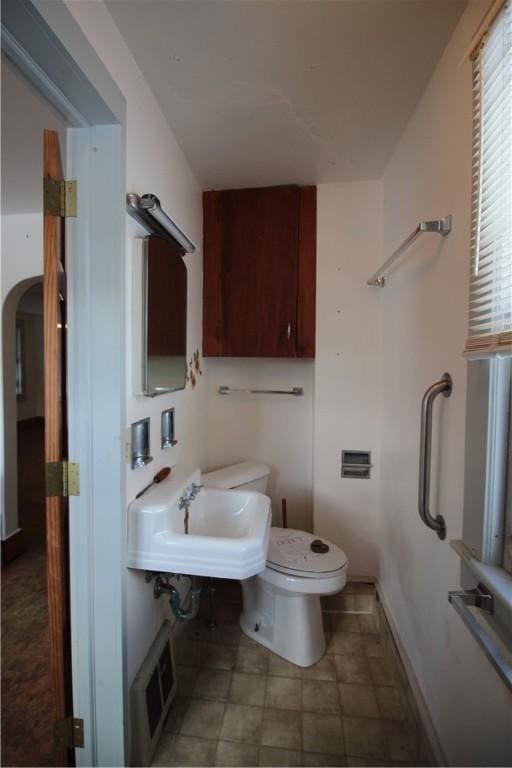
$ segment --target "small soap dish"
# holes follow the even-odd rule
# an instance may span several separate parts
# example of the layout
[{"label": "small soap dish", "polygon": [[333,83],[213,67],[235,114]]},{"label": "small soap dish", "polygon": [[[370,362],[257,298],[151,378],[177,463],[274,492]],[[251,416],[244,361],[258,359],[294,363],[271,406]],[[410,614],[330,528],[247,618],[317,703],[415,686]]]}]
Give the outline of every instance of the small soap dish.
[{"label": "small soap dish", "polygon": [[178,441],[175,438],[175,431],[174,408],[171,408],[166,410],[162,411],[161,418],[161,448],[164,449],[170,448],[176,445]]},{"label": "small soap dish", "polygon": [[149,417],[131,424],[131,463],[132,469],[137,469],[142,468],[154,460],[150,455],[150,420]]}]

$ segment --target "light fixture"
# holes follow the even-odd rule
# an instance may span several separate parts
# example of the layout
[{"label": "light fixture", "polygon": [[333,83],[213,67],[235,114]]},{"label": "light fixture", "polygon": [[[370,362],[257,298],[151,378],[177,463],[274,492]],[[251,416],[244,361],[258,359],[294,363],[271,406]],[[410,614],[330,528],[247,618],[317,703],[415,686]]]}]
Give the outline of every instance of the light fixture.
[{"label": "light fixture", "polygon": [[185,234],[179,227],[161,208],[159,199],[154,194],[146,194],[140,197],[134,193],[128,193],[126,197],[126,203],[127,211],[146,229],[151,233],[172,240],[180,249],[184,253],[190,253],[195,252],[196,246]]}]

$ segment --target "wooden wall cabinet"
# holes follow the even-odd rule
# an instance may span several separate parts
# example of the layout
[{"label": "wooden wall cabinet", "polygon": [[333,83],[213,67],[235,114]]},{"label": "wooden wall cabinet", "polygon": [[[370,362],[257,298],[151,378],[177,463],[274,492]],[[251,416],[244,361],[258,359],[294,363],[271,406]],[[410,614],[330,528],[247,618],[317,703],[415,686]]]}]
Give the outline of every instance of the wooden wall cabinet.
[{"label": "wooden wall cabinet", "polygon": [[312,358],[315,354],[316,207],[316,187],[283,186],[240,190],[211,191],[203,193],[204,263],[203,302],[203,356],[273,357],[285,357]]}]

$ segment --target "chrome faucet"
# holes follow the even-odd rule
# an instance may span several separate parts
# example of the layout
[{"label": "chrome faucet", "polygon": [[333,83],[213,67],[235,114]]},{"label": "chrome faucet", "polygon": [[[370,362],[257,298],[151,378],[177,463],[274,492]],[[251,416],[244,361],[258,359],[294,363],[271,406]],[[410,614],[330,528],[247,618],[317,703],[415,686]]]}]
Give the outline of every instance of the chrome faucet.
[{"label": "chrome faucet", "polygon": [[185,509],[184,520],[184,530],[185,534],[189,534],[189,509],[192,502],[196,497],[203,486],[195,483],[192,483],[189,487],[185,489],[179,500],[179,509]]}]

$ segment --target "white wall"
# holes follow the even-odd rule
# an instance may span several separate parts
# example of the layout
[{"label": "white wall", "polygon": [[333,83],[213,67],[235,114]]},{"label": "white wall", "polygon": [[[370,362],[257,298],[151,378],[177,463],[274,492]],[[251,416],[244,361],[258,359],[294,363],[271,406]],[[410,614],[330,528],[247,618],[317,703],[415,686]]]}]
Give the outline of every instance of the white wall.
[{"label": "white wall", "polygon": [[[303,360],[206,359],[208,398],[208,437],[207,468],[212,469],[242,460],[252,460],[268,464],[271,469],[268,491],[272,501],[273,525],[282,525],[281,499],[287,498],[288,526],[312,531],[312,462],[314,365],[312,361]],[[236,388],[285,389],[303,386],[304,396],[253,395],[233,394],[223,397],[217,393],[221,384]]]},{"label": "white wall", "polygon": [[[460,561],[450,547],[449,539],[461,537],[463,500],[466,364],[461,354],[465,339],[467,307],[471,173],[471,67],[464,55],[487,4],[478,1],[470,3],[393,155],[383,179],[384,216],[383,221],[384,255],[390,253],[419,220],[453,214],[453,231],[444,243],[435,235],[423,236],[391,275],[387,287],[381,291],[381,311],[379,322],[382,326],[381,475],[380,580],[385,599],[409,657],[447,759],[450,765],[508,765],[512,751],[512,697],[447,600],[448,591],[459,588]],[[452,396],[435,404],[437,424],[434,436],[432,513],[445,515],[448,539],[441,541],[420,522],[417,511],[419,420],[420,401],[425,389],[446,371],[452,374],[454,385]]]},{"label": "white wall", "polygon": [[15,373],[15,318],[18,301],[30,284],[29,280],[42,274],[43,255],[42,250],[43,223],[42,204],[43,128],[59,131],[63,163],[65,159],[66,138],[64,120],[44,100],[6,58],[2,57],[1,80],[2,84],[1,147],[2,169],[1,204],[2,208],[1,225],[1,293],[2,309],[0,321],[3,352],[0,362],[0,376],[3,395],[3,408],[0,414],[0,455],[1,477],[0,509],[1,536],[4,540],[18,529],[17,492],[17,451]]},{"label": "white wall", "polygon": [[42,212],[43,132],[45,128],[58,131],[63,163],[66,155],[66,130],[64,120],[47,102],[6,57],[2,55],[1,64],[2,111],[1,116],[2,135],[1,140],[2,177],[1,192],[1,200],[2,214]]},{"label": "white wall", "polygon": [[[127,190],[139,193],[154,192],[160,199],[163,207],[199,247],[196,253],[185,257],[188,270],[188,358],[195,349],[201,349],[202,298],[202,220],[201,191],[159,108],[155,99],[104,4],[78,1],[65,3],[123,94],[127,103],[126,148]],[[189,386],[183,391],[151,399],[132,395],[132,281],[133,237],[146,234],[128,215],[126,222],[126,251],[127,345],[126,366],[127,382],[126,403],[127,435],[130,423],[146,417],[151,417],[151,451],[154,461],[142,470],[133,471],[128,467],[126,493],[127,505],[162,466],[183,463],[203,466],[206,459],[206,395],[205,376],[200,378],[194,391]],[[161,619],[159,602],[152,598],[152,587],[146,584],[142,573],[126,570],[126,609],[127,685],[131,684],[158,630]],[[165,451],[160,448],[160,411],[175,406],[177,447]]]},{"label": "white wall", "polygon": [[[366,281],[381,253],[381,184],[376,182],[319,185],[318,191],[317,316],[317,354],[315,367],[314,437],[314,531],[337,544],[348,555],[350,575],[375,576],[377,572],[377,531],[380,455],[378,447],[379,399],[379,296],[366,286]],[[374,466],[370,480],[341,478],[341,449],[371,450]]]}]

